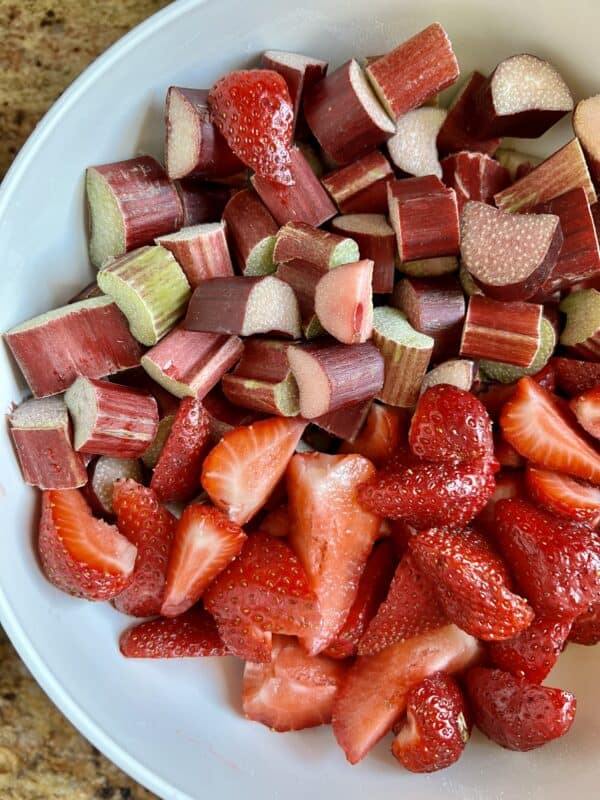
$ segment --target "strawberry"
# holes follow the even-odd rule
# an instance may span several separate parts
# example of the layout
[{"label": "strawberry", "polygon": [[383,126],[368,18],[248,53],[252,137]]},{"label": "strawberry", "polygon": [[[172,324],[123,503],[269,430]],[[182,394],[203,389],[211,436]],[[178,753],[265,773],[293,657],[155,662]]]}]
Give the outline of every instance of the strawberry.
[{"label": "strawberry", "polygon": [[567,733],[575,719],[576,701],[571,692],[539,685],[501,670],[477,667],[470,670],[466,679],[467,692],[475,724],[486,736],[504,747],[512,750],[525,751],[541,746]]},{"label": "strawberry", "polygon": [[462,531],[440,528],[420,532],[410,541],[409,550],[419,568],[432,582],[441,605],[448,619],[478,638],[489,641],[511,638],[531,624],[534,616],[533,611],[525,600],[510,591],[508,574],[505,565],[486,540],[474,530],[466,529]]},{"label": "strawberry", "polygon": [[572,397],[592,389],[600,384],[600,363],[589,362],[560,357],[555,357],[551,361],[555,371],[558,389],[568,396]]},{"label": "strawberry", "polygon": [[574,620],[568,639],[571,641],[583,645],[594,645],[600,642],[600,601],[589,605],[587,610]]},{"label": "strawberry", "polygon": [[559,519],[523,500],[500,500],[496,507],[496,541],[519,585],[538,615],[545,616],[571,618],[584,611],[589,603],[600,600],[600,535],[586,525]]},{"label": "strawberry", "polygon": [[477,397],[483,405],[492,420],[497,421],[504,406],[512,397],[516,388],[516,384],[504,384],[495,383],[491,384],[483,384],[477,393]]},{"label": "strawberry", "polygon": [[359,433],[352,442],[343,442],[338,452],[343,453],[354,453],[362,455],[379,467],[389,460],[397,449],[407,443],[407,437],[409,418],[407,410],[373,402],[371,406],[365,422]]},{"label": "strawberry", "polygon": [[405,711],[409,691],[429,675],[438,671],[453,673],[461,671],[478,662],[482,652],[481,646],[476,639],[453,625],[447,625],[393,645],[372,656],[359,656],[344,677],[334,702],[332,721],[334,734],[338,743],[344,751],[349,762],[353,764],[359,762],[384,735],[389,732]]},{"label": "strawberry", "polygon": [[290,167],[291,160],[290,155],[294,118],[293,106],[285,79],[275,71],[254,69],[229,72],[211,88],[208,98],[212,119],[234,153],[245,164],[256,171],[260,176],[278,183],[289,185],[293,183]]},{"label": "strawberry", "polygon": [[225,434],[219,443],[213,448],[204,461],[201,482],[214,504],[228,514],[230,519],[240,525],[245,525],[263,505],[282,477],[305,428],[306,422],[295,418],[270,417],[247,426],[239,427]]},{"label": "strawberry", "polygon": [[504,437],[500,431],[495,431],[494,436],[494,451],[495,457],[501,467],[506,468],[518,469],[524,467],[525,463],[524,459]]},{"label": "strawberry", "polygon": [[406,552],[411,538],[418,532],[415,528],[402,520],[391,520],[387,522],[390,529],[390,537],[394,545],[395,551],[398,558],[402,558]]},{"label": "strawberry", "polygon": [[409,430],[409,441],[412,451],[421,459],[453,463],[492,459],[494,454],[491,420],[483,404],[472,394],[455,386],[446,384],[438,384],[427,389],[419,398]]},{"label": "strawberry", "polygon": [[160,613],[165,588],[167,568],[177,520],[159,501],[154,491],[141,485],[132,479],[116,481],[113,493],[113,504],[120,532],[138,548],[132,583],[114,600],[115,607],[123,613],[141,617],[155,615]]},{"label": "strawberry", "polygon": [[530,464],[526,471],[526,484],[529,495],[538,505],[559,516],[587,523],[594,527],[600,522],[600,488],[560,473],[543,469]]},{"label": "strawberry", "polygon": [[213,579],[239,554],[247,537],[240,527],[231,521],[221,511],[205,505],[189,505],[183,512],[177,526],[168,566],[166,585],[161,611],[164,616],[173,617],[185,612],[197,602]]},{"label": "strawberry", "polygon": [[259,529],[273,536],[286,537],[289,532],[289,514],[287,505],[282,505],[268,512],[259,524]]},{"label": "strawberry", "polygon": [[432,585],[426,576],[417,569],[413,558],[408,552],[402,559],[396,570],[386,598],[371,621],[359,644],[358,651],[360,655],[372,655],[394,644],[445,624],[446,620]]},{"label": "strawberry", "polygon": [[571,627],[571,620],[538,616],[528,628],[512,638],[503,641],[491,642],[488,646],[488,652],[491,662],[494,666],[535,683],[541,683],[555,664],[563,648]]},{"label": "strawberry", "polygon": [[392,752],[396,759],[408,770],[418,773],[428,773],[449,767],[457,761],[462,754],[471,732],[470,718],[463,695],[456,681],[450,675],[439,672],[425,678],[420,684],[412,688],[408,694],[406,718],[395,729],[396,736],[392,744]]},{"label": "strawberry", "polygon": [[210,445],[210,418],[199,401],[191,397],[185,397],[180,404],[168,437],[163,447],[157,463],[154,469],[150,485],[162,503],[176,502],[189,500],[197,492],[202,463]]},{"label": "strawberry", "polygon": [[220,638],[213,618],[200,606],[196,606],[180,616],[172,619],[159,618],[141,623],[128,629],[122,633],[119,642],[121,653],[127,658],[170,658],[222,656],[229,652]]},{"label": "strawberry", "polygon": [[59,589],[75,596],[91,600],[106,600],[114,598],[131,583],[136,557],[136,547],[121,534],[116,527],[94,518],[89,507],[80,492],[74,489],[44,491],[42,495],[42,506],[39,527],[38,550],[43,571],[50,582]]},{"label": "strawberry", "polygon": [[307,577],[297,557],[285,541],[257,531],[249,536],[240,554],[213,582],[204,595],[205,608],[215,617],[221,636],[233,654],[250,661],[269,661],[270,640],[259,634],[260,631],[293,635],[304,635],[319,622],[316,598],[309,586]]},{"label": "strawberry", "polygon": [[274,730],[282,732],[307,728],[330,723],[334,697],[347,666],[322,655],[308,656],[295,639],[283,636],[274,636],[272,644],[272,658],[270,663],[245,662],[242,693],[244,714],[247,718],[261,723]]},{"label": "strawberry", "polygon": [[310,586],[318,599],[321,623],[303,635],[302,640],[309,653],[313,655],[322,651],[331,643],[347,617],[356,598],[360,579],[373,545],[379,534],[380,520],[376,515],[362,509],[356,498],[356,488],[374,475],[375,470],[371,462],[359,455],[329,455],[321,453],[302,453],[292,457],[287,473],[290,526],[289,540],[307,574]]},{"label": "strawberry", "polygon": [[501,414],[500,421],[504,436],[522,456],[543,467],[565,473],[596,483],[600,483],[600,456],[587,442],[567,415],[555,397],[529,377],[524,377],[518,383],[513,397],[506,403]]},{"label": "strawberry", "polygon": [[473,526],[478,530],[482,532],[493,540],[495,529],[495,507],[497,502],[502,499],[506,499],[516,497],[525,497],[525,485],[523,473],[517,470],[501,470],[495,477],[496,486],[493,494],[479,514],[473,519]]},{"label": "strawberry", "polygon": [[358,489],[358,498],[364,508],[387,518],[404,520],[418,529],[439,525],[449,525],[464,526],[481,511],[493,493],[495,485],[492,466],[488,463],[479,462],[455,464],[423,462],[408,466],[401,465],[394,459],[382,468],[373,478]]},{"label": "strawberry", "polygon": [[390,540],[385,540],[376,544],[367,562],[359,583],[356,598],[343,625],[325,651],[324,654],[334,658],[345,658],[356,655],[359,643],[367,627],[377,611],[385,597],[397,563],[394,545]]},{"label": "strawberry", "polygon": [[596,438],[600,438],[600,385],[580,394],[572,399],[569,404],[579,423],[586,432]]}]

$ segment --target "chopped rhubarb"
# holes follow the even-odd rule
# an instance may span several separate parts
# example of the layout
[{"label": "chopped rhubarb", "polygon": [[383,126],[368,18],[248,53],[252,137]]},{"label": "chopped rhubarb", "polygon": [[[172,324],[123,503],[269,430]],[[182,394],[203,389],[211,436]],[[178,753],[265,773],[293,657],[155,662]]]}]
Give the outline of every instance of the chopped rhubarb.
[{"label": "chopped rhubarb", "polygon": [[339,453],[357,453],[366,457],[379,467],[389,460],[401,446],[406,446],[409,420],[408,414],[405,410],[382,404],[374,401],[370,406],[365,422],[354,439],[350,441],[343,441]]},{"label": "chopped rhubarb", "polygon": [[475,70],[466,80],[464,84],[456,94],[450,106],[445,120],[438,134],[437,145],[440,154],[450,154],[462,151],[472,151],[479,152],[492,156],[498,147],[500,140],[496,138],[481,140],[473,133],[472,126],[474,111],[474,101],[479,90],[486,81],[485,76]]},{"label": "chopped rhubarb", "polygon": [[348,442],[354,441],[359,432],[363,427],[372,403],[371,397],[356,403],[351,404],[322,415],[311,420],[312,424],[333,436]]},{"label": "chopped rhubarb", "polygon": [[447,275],[457,272],[458,268],[458,260],[456,256],[444,256],[440,257],[420,259],[403,262],[397,265],[400,272],[413,277],[422,278],[432,278],[440,276]]},{"label": "chopped rhubarb", "polygon": [[256,193],[250,189],[245,189],[234,194],[223,210],[223,219],[227,226],[227,234],[231,248],[242,274],[250,276],[268,274],[275,270],[273,252],[278,226],[273,217]]},{"label": "chopped rhubarb", "polygon": [[297,127],[304,93],[327,74],[328,62],[297,53],[275,50],[266,50],[261,57],[261,66],[265,69],[273,70],[279,73],[286,81],[292,102],[294,117],[294,128]]},{"label": "chopped rhubarb", "polygon": [[326,331],[339,341],[347,345],[362,343],[368,340],[372,334],[373,318],[372,287],[373,261],[363,260],[353,263],[345,264],[327,272],[320,279],[315,290],[315,311],[321,324]]},{"label": "chopped rhubarb", "polygon": [[322,270],[328,270],[349,263],[359,261],[360,257],[358,244],[352,239],[348,237],[343,237],[301,222],[290,222],[281,228],[277,234],[275,247],[273,255],[274,261],[278,264],[299,260],[308,262]]},{"label": "chopped rhubarb", "polygon": [[493,203],[494,195],[510,185],[511,179],[508,170],[486,154],[475,152],[461,151],[448,156],[441,161],[441,169],[444,183],[456,192],[459,215],[469,200]]},{"label": "chopped rhubarb", "polygon": [[388,293],[393,290],[396,258],[396,241],[394,232],[383,214],[348,214],[336,217],[331,223],[332,230],[337,233],[349,235],[357,243],[362,258],[371,260],[373,264],[372,288],[374,293]]},{"label": "chopped rhubarb", "polygon": [[593,289],[588,289],[569,294],[560,305],[561,311],[566,314],[567,320],[560,339],[560,343],[574,353],[590,361],[600,361],[600,291]]},{"label": "chopped rhubarb", "polygon": [[455,386],[466,391],[471,390],[477,374],[477,367],[474,361],[467,359],[452,359],[441,363],[425,374],[421,385],[420,394],[430,387],[441,384],[447,384]]},{"label": "chopped rhubarb", "polygon": [[386,185],[394,176],[392,167],[386,157],[380,151],[376,150],[347,165],[325,175],[320,179],[323,185],[342,213],[350,214],[357,213],[387,213],[387,194]]},{"label": "chopped rhubarb", "polygon": [[595,528],[600,522],[600,488],[560,473],[542,468],[529,464],[526,471],[526,485],[529,494],[534,501],[548,511],[561,517],[588,523]]},{"label": "chopped rhubarb", "polygon": [[423,107],[412,110],[400,117],[396,123],[396,133],[387,141],[387,147],[390,158],[395,167],[405,173],[415,176],[435,175],[441,179],[442,173],[436,143],[438,133],[447,115],[446,110],[433,107]]},{"label": "chopped rhubarb", "polygon": [[69,304],[71,304],[85,300],[103,296],[103,294],[98,285],[96,279],[86,286],[80,291],[69,299]]},{"label": "chopped rhubarb", "polygon": [[509,148],[500,148],[494,153],[494,157],[499,164],[507,169],[512,183],[527,174],[534,168],[540,164],[543,159],[538,156]]},{"label": "chopped rhubarb", "polygon": [[227,187],[204,183],[193,179],[185,179],[174,182],[183,208],[183,226],[187,227],[199,224],[215,222],[220,220],[231,193]]},{"label": "chopped rhubarb", "polygon": [[323,275],[324,270],[308,262],[300,260],[294,260],[280,265],[277,270],[276,277],[291,286],[298,302],[302,323],[302,333],[305,338],[313,339],[326,333],[315,312],[315,294],[317,285]]},{"label": "chopped rhubarb", "polygon": [[140,459],[130,458],[121,458],[102,455],[91,463],[89,467],[89,481],[85,488],[84,493],[93,511],[103,517],[110,517],[114,515],[113,498],[114,487],[117,480],[131,480],[141,483],[143,479]]},{"label": "chopped rhubarb", "polygon": [[594,182],[598,184],[600,177],[600,146],[598,140],[598,124],[600,117],[600,95],[596,95],[578,102],[573,117],[573,127],[575,134],[578,138],[585,153]]},{"label": "chopped rhubarb", "polygon": [[183,270],[193,290],[201,281],[214,277],[233,275],[233,270],[225,233],[225,225],[222,221],[217,223],[207,223],[184,228],[176,233],[156,238],[156,244],[164,247],[172,253]]},{"label": "chopped rhubarb", "polygon": [[519,367],[512,364],[496,361],[481,359],[479,363],[479,367],[485,378],[505,384],[512,384],[528,374],[534,376],[546,366],[556,346],[557,338],[554,328],[544,316],[541,323],[540,343],[534,359],[529,367]]},{"label": "chopped rhubarb", "polygon": [[157,431],[153,441],[150,445],[144,452],[141,457],[142,462],[147,469],[152,469],[156,466],[175,420],[175,413],[170,413],[160,418]]}]

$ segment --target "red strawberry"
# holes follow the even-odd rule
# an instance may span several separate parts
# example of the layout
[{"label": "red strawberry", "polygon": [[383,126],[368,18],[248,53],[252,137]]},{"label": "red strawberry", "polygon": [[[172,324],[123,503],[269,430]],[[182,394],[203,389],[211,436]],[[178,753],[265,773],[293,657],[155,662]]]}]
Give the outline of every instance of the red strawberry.
[{"label": "red strawberry", "polygon": [[197,492],[202,463],[210,444],[210,418],[199,401],[191,397],[185,397],[181,402],[168,437],[163,447],[153,473],[150,485],[161,502],[176,502],[189,500]]},{"label": "red strawberry", "polygon": [[468,696],[475,723],[484,734],[503,747],[513,750],[526,751],[540,746],[567,733],[575,717],[576,701],[572,693],[532,683],[524,678],[519,678],[501,670],[477,667],[469,671],[466,682]]},{"label": "red strawberry", "polygon": [[504,437],[500,431],[494,432],[494,453],[497,460],[501,467],[507,468],[518,469],[524,467],[525,463],[524,459]]},{"label": "red strawberry", "polygon": [[302,635],[318,625],[319,619],[315,595],[310,589],[306,575],[298,559],[285,541],[261,532],[250,534],[240,554],[213,582],[204,595],[206,609],[214,616],[223,639],[233,654],[250,661],[269,661],[270,641],[256,631],[279,633],[290,635]]},{"label": "red strawberry", "polygon": [[343,442],[338,452],[343,453],[354,453],[362,455],[369,459],[378,467],[388,461],[399,447],[406,445],[409,419],[407,410],[374,402],[371,406],[366,420],[360,432],[352,442]]},{"label": "red strawberry", "polygon": [[80,492],[76,490],[51,490],[43,492],[39,530],[38,549],[43,571],[50,582],[58,588],[72,595],[90,600],[106,600],[114,598],[131,583],[136,557],[136,548],[118,531],[117,527],[94,518],[89,507]]},{"label": "red strawberry", "polygon": [[515,637],[504,641],[491,642],[488,647],[488,653],[494,666],[535,683],[541,683],[555,664],[563,648],[571,627],[571,621],[542,616],[536,618],[530,626]]},{"label": "red strawberry", "polygon": [[412,451],[419,457],[427,460],[454,463],[493,458],[494,453],[491,420],[483,404],[472,394],[455,386],[446,384],[438,384],[427,389],[419,398],[409,430],[409,441]]},{"label": "red strawberry", "polygon": [[229,652],[220,638],[213,618],[201,606],[197,606],[178,617],[173,619],[159,618],[133,626],[122,633],[119,642],[121,652],[126,658],[170,658],[222,656]]},{"label": "red strawberry", "polygon": [[432,582],[439,601],[448,619],[479,639],[490,641],[511,638],[531,624],[534,614],[526,600],[510,591],[510,581],[505,565],[482,535],[471,529],[460,531],[441,528],[419,532],[410,542],[409,551],[418,567]]},{"label": "red strawberry", "polygon": [[596,438],[600,438],[600,385],[599,385],[577,396],[571,400],[569,404],[575,415],[579,423],[584,429],[588,433]]},{"label": "red strawberry", "polygon": [[289,514],[287,505],[282,505],[267,513],[260,523],[259,529],[273,536],[286,537],[289,532]]},{"label": "red strawberry", "polygon": [[392,744],[392,753],[405,768],[415,773],[428,773],[449,767],[459,759],[470,736],[471,730],[470,718],[463,695],[456,681],[450,676],[442,672],[438,672],[424,679],[421,683],[410,690],[407,697],[407,712],[405,720],[395,730],[396,736]]},{"label": "red strawberry", "polygon": [[492,420],[497,421],[504,406],[512,397],[516,388],[516,384],[504,384],[495,383],[491,384],[485,384],[478,391],[476,395],[485,408]]},{"label": "red strawberry", "polygon": [[359,644],[358,651],[361,656],[374,654],[400,641],[405,640],[442,625],[447,621],[431,583],[417,568],[411,555],[407,553],[402,559],[396,570],[386,598],[371,621]]},{"label": "red strawberry", "polygon": [[372,463],[360,455],[329,455],[321,453],[304,453],[293,456],[288,469],[288,505],[290,517],[290,543],[306,572],[311,589],[315,592],[319,603],[320,624],[302,636],[302,641],[310,654],[319,653],[331,643],[347,617],[356,598],[360,579],[368,557],[379,534],[380,520],[376,515],[362,509],[356,499],[356,488],[375,473]]},{"label": "red strawberry", "polygon": [[392,520],[386,521],[390,529],[390,537],[394,545],[395,551],[398,558],[402,558],[406,552],[411,538],[418,532],[415,528],[402,520]]},{"label": "red strawberry", "polygon": [[530,496],[538,504],[547,510],[559,516],[587,523],[594,527],[600,522],[600,488],[560,473],[555,472],[529,465],[526,471],[526,485]]},{"label": "red strawberry", "polygon": [[600,483],[600,455],[592,448],[578,431],[576,426],[567,416],[554,396],[528,377],[524,377],[518,383],[514,395],[505,405],[500,418],[500,422],[505,438],[521,455],[539,465],[548,469],[566,473],[594,483]]},{"label": "red strawberry", "polygon": [[520,588],[528,598],[538,615],[544,616],[572,618],[583,611],[589,603],[600,600],[600,535],[586,525],[559,519],[523,500],[501,500],[496,507],[496,540],[514,575]]},{"label": "red strawberry", "polygon": [[273,70],[256,70],[230,71],[214,85],[210,91],[208,101],[213,121],[224,137],[232,151],[245,164],[261,176],[279,183],[289,185],[293,183],[290,167],[290,150],[292,139],[294,115],[293,106],[285,79]]},{"label": "red strawberry", "polygon": [[600,601],[590,605],[586,611],[575,619],[568,637],[570,641],[583,645],[594,645],[600,642]]},{"label": "red strawberry", "polygon": [[551,362],[555,370],[558,388],[567,395],[572,397],[592,389],[600,384],[600,363],[596,363],[571,359],[567,358],[558,357],[552,359]]},{"label": "red strawberry", "polygon": [[390,540],[384,540],[376,544],[367,562],[359,583],[357,595],[344,624],[325,651],[325,655],[335,658],[345,658],[356,655],[359,643],[367,627],[377,611],[385,597],[397,563],[394,545]]},{"label": "red strawberry", "polygon": [[525,483],[522,471],[512,470],[502,470],[495,475],[496,487],[492,496],[479,514],[474,518],[473,523],[474,527],[484,533],[493,540],[495,529],[495,507],[497,502],[502,499],[525,496]]},{"label": "red strawberry", "polygon": [[243,675],[243,709],[246,717],[281,732],[307,728],[330,723],[334,697],[347,666],[322,655],[308,656],[295,639],[282,636],[273,636],[271,663],[258,663],[246,662]]},{"label": "red strawberry", "polygon": [[231,520],[241,525],[247,523],[263,505],[282,477],[307,424],[300,419],[272,417],[247,426],[236,428],[225,435],[204,460],[202,474],[202,485],[215,505],[227,513]]},{"label": "red strawberry", "polygon": [[448,625],[391,646],[372,656],[359,656],[344,678],[334,702],[332,722],[334,734],[350,763],[354,764],[360,761],[383,736],[390,731],[406,709],[408,692],[427,676],[439,670],[454,674],[480,661],[482,651],[481,646],[476,639],[453,625]]},{"label": "red strawberry", "polygon": [[184,511],[178,523],[168,566],[166,586],[161,612],[166,617],[176,616],[188,610],[198,601],[214,578],[239,554],[247,538],[241,528],[229,520],[221,511],[205,505],[190,505]]},{"label": "red strawberry", "polygon": [[439,525],[449,525],[464,526],[481,511],[493,493],[495,485],[492,467],[487,463],[479,462],[455,464],[423,462],[410,466],[400,466],[395,462],[389,463],[368,482],[358,488],[359,501],[364,508],[387,518],[404,520],[418,529]]},{"label": "red strawberry", "polygon": [[141,485],[132,479],[116,481],[113,494],[113,504],[120,532],[137,547],[137,555],[132,583],[114,600],[115,607],[123,613],[141,617],[159,614],[164,596],[167,570],[177,519],[159,502],[154,490]]}]

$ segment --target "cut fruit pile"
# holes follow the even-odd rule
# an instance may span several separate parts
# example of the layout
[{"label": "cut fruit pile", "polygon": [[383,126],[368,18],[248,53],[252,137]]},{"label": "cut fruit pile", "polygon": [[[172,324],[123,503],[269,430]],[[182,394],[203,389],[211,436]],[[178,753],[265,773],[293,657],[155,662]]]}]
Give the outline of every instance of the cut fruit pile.
[{"label": "cut fruit pile", "polygon": [[[527,54],[512,55],[487,75],[469,75],[448,110],[438,107],[437,94],[458,80],[459,66],[444,28],[434,23],[385,55],[347,62],[332,72],[323,60],[272,50],[263,54],[261,68],[228,73],[209,90],[171,86],[166,97],[165,167],[149,155],[87,168],[86,186],[90,220],[90,261],[98,269],[96,282],[64,306],[18,325],[4,336],[34,396],[12,411],[8,422],[25,482],[42,490],[38,548],[42,570],[56,588],[86,600],[109,600],[120,613],[147,619],[122,632],[119,648],[126,658],[238,657],[246,661],[241,691],[245,716],[281,732],[329,723],[350,764],[358,763],[388,733],[397,762],[412,772],[432,772],[457,762],[475,726],[505,749],[528,750],[568,733],[576,714],[573,694],[543,684],[564,647],[600,642],[600,285],[599,212],[594,183],[600,176],[600,95],[574,105],[570,91],[551,63]],[[538,137],[572,110],[576,136],[544,161],[502,148],[502,137]]]}]

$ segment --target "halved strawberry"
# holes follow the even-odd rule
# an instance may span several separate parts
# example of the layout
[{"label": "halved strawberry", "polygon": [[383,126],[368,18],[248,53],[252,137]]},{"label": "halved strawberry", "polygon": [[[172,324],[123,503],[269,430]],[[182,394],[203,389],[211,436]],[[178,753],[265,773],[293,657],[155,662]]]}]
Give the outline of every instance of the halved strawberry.
[{"label": "halved strawberry", "polygon": [[213,580],[240,552],[247,538],[243,530],[217,509],[204,505],[191,505],[184,509],[176,528],[174,540],[168,565],[167,577],[161,614],[168,617],[176,616],[186,611],[196,603]]},{"label": "halved strawberry", "polygon": [[352,442],[343,442],[338,452],[343,453],[353,453],[363,455],[379,467],[389,460],[399,447],[407,444],[407,436],[409,421],[409,416],[407,410],[373,402],[370,408],[365,422],[359,433]]},{"label": "halved strawberry", "polygon": [[535,683],[541,683],[555,664],[563,648],[571,627],[571,620],[538,616],[530,626],[515,637],[504,641],[492,642],[488,645],[488,653],[492,663],[495,667],[509,672],[518,677],[523,677]]},{"label": "halved strawberry", "polygon": [[94,518],[89,507],[80,492],[76,490],[51,490],[43,492],[41,515],[39,525],[38,549],[43,571],[50,582],[58,588],[70,594],[90,600],[106,600],[114,598],[130,584],[133,574],[137,550],[114,526]]},{"label": "halved strawberry", "polygon": [[521,455],[533,462],[548,469],[566,473],[594,483],[600,483],[600,456],[588,443],[565,413],[556,398],[532,379],[524,376],[518,383],[514,395],[505,405],[500,418],[500,423],[505,437]]},{"label": "halved strawberry", "polygon": [[167,570],[177,520],[159,501],[154,491],[141,485],[132,479],[116,481],[113,493],[113,504],[120,532],[138,548],[132,583],[114,600],[115,607],[123,613],[141,617],[159,614],[164,596]]},{"label": "halved strawberry", "polygon": [[588,523],[594,527],[600,522],[600,488],[560,473],[529,465],[526,471],[526,485],[530,496],[539,505],[549,511],[562,517]]},{"label": "halved strawberry", "polygon": [[263,505],[282,477],[306,426],[305,421],[295,418],[270,417],[247,426],[237,428],[225,434],[204,460],[201,483],[203,487],[217,507],[221,508],[236,523],[242,525],[249,521]]},{"label": "halved strawberry", "polygon": [[569,404],[575,415],[579,423],[585,431],[596,438],[600,438],[600,385],[580,394],[572,399]]},{"label": "halved strawberry", "polygon": [[507,499],[515,497],[526,497],[524,474],[521,470],[503,470],[496,474],[495,478],[496,486],[494,492],[482,510],[473,520],[473,526],[482,532],[492,540],[494,539],[495,525],[495,507],[497,502],[502,499]]},{"label": "halved strawberry", "polygon": [[259,529],[273,536],[286,537],[289,532],[289,514],[287,505],[281,505],[266,514],[264,518],[260,521]]},{"label": "halved strawberry", "polygon": [[360,455],[329,455],[321,453],[304,453],[293,456],[288,469],[288,504],[290,519],[290,543],[306,571],[311,589],[315,592],[319,603],[320,623],[301,637],[310,655],[319,653],[331,643],[344,622],[356,597],[360,578],[380,528],[379,517],[361,508],[357,501],[356,492],[358,486],[373,476],[375,471],[372,463]]},{"label": "halved strawberry", "polygon": [[453,625],[447,625],[391,646],[372,656],[359,656],[344,678],[334,702],[332,721],[334,734],[338,743],[344,751],[349,762],[354,764],[362,760],[369,751],[395,724],[406,710],[408,692],[427,676],[439,671],[451,673],[459,672],[479,662],[482,654],[482,647],[476,639]]},{"label": "halved strawberry", "polygon": [[228,651],[219,636],[214,619],[201,606],[197,606],[178,617],[173,619],[159,618],[141,623],[126,630],[121,634],[119,642],[121,653],[127,658],[174,658],[220,656],[227,655]]},{"label": "halved strawberry", "polygon": [[180,404],[168,437],[163,447],[157,463],[154,469],[150,485],[161,502],[175,502],[188,500],[197,492],[202,463],[210,445],[210,417],[199,401],[191,397],[185,397]]},{"label": "halved strawberry", "polygon": [[557,383],[559,390],[568,396],[572,397],[592,389],[600,384],[600,363],[596,363],[560,357],[555,357],[551,361],[555,371]]},{"label": "halved strawberry", "polygon": [[410,541],[413,535],[417,534],[417,529],[402,520],[383,520],[388,524],[390,531],[390,538],[393,542],[396,554],[398,558],[402,558],[406,552]]},{"label": "halved strawberry", "polygon": [[587,610],[577,617],[573,623],[568,639],[573,642],[583,645],[594,645],[600,643],[600,601],[588,606]]},{"label": "halved strawberry", "polygon": [[322,655],[309,657],[294,638],[273,635],[271,663],[245,662],[242,693],[244,714],[247,718],[261,723],[274,730],[282,732],[307,728],[330,723],[334,698],[341,680],[347,669],[346,665]]}]

